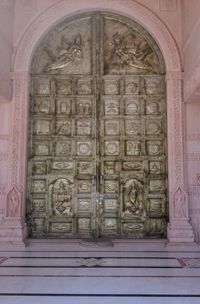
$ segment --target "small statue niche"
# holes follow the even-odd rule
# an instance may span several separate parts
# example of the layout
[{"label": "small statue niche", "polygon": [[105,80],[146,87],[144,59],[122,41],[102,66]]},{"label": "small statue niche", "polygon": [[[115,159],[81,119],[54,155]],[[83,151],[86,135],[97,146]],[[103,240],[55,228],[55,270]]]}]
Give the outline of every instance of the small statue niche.
[{"label": "small statue niche", "polygon": [[21,195],[20,191],[14,186],[10,192],[8,193],[7,198],[7,217],[20,217],[20,211]]},{"label": "small statue niche", "polygon": [[187,217],[186,206],[187,196],[186,192],[185,192],[179,187],[176,191],[173,198],[174,216],[176,218],[183,219]]},{"label": "small statue niche", "polygon": [[59,179],[55,181],[52,186],[52,201],[53,213],[57,215],[66,215],[70,216],[71,214],[71,208],[72,192],[71,183],[66,179]]},{"label": "small statue niche", "polygon": [[130,179],[125,183],[124,190],[124,195],[123,193],[124,199],[124,215],[131,215],[138,216],[142,216],[143,212],[143,188],[142,183],[135,179]]}]

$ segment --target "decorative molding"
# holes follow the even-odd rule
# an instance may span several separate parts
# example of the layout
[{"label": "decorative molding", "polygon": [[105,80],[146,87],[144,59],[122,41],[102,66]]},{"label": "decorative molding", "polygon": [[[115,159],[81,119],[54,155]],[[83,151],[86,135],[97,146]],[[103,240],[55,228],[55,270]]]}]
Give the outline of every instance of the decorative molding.
[{"label": "decorative molding", "polygon": [[144,25],[158,42],[166,61],[167,70],[181,70],[181,59],[175,42],[165,25],[157,16],[143,5],[131,0],[109,0],[93,0],[92,2],[89,0],[84,0],[80,1],[74,5],[74,0],[62,0],[49,7],[46,11],[37,16],[25,31],[17,47],[14,70],[28,70],[29,65],[32,53],[34,49],[41,37],[52,25],[57,23],[61,20],[75,14],[88,10],[107,10],[113,11],[113,8],[121,14],[134,19],[142,25]]},{"label": "decorative molding", "polygon": [[198,152],[190,152],[192,153],[187,153],[187,161],[195,162],[199,162],[200,160],[200,153]]},{"label": "decorative molding", "polygon": [[165,78],[167,82],[167,80],[183,80],[184,76],[184,72],[180,71],[167,71]]},{"label": "decorative molding", "polygon": [[186,135],[186,140],[189,141],[200,141],[200,133],[193,133],[195,134],[190,134]]},{"label": "decorative molding", "polygon": [[188,194],[189,196],[198,197],[200,196],[200,185],[189,185],[188,188]]},{"label": "decorative molding", "polygon": [[189,211],[189,216],[194,217],[199,217],[200,215],[200,208],[190,208]]}]

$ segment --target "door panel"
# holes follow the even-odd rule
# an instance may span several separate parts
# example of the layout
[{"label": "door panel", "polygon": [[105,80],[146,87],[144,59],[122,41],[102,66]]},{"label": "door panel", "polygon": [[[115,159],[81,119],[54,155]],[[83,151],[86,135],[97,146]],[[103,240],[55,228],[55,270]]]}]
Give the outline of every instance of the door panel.
[{"label": "door panel", "polygon": [[38,47],[32,62],[29,131],[29,142],[27,216],[31,237],[130,237],[134,238],[155,237],[165,237],[167,209],[166,147],[164,64],[159,49],[148,33],[138,25],[124,17],[102,13],[94,13],[65,21],[49,32]]}]

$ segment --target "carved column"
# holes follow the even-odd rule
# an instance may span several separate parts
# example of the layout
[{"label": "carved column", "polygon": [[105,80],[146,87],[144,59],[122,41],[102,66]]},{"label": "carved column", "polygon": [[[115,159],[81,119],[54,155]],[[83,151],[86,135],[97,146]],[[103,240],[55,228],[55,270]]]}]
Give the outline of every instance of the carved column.
[{"label": "carved column", "polygon": [[167,88],[167,103],[168,125],[168,159],[169,167],[168,171],[169,179],[169,213],[168,236],[169,242],[194,242],[194,236],[191,224],[189,223],[188,210],[188,197],[186,189],[184,159],[184,119],[183,112],[182,89],[182,72],[168,72],[166,76]]},{"label": "carved column", "polygon": [[0,227],[0,241],[19,243],[23,243],[27,236],[27,230],[25,222],[25,200],[26,178],[26,157],[27,143],[26,136],[27,132],[26,130],[27,114],[28,80],[28,73],[24,72],[16,72],[13,76],[14,88],[12,106],[11,126],[12,130],[11,138],[10,163],[9,173],[10,175],[8,188],[6,212],[4,219]]}]

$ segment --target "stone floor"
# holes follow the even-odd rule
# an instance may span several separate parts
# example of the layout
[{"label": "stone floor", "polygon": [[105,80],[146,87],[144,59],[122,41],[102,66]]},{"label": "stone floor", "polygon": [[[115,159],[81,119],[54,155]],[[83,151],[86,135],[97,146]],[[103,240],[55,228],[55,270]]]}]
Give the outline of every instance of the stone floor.
[{"label": "stone floor", "polygon": [[0,304],[39,303],[46,304],[58,303],[83,304],[111,304],[148,303],[161,304],[169,303],[194,304],[200,303],[200,246],[168,245],[163,241],[147,241],[101,240],[97,241],[83,240],[65,240],[61,241],[55,240],[31,240],[26,248],[19,246],[5,246],[0,248]]}]

